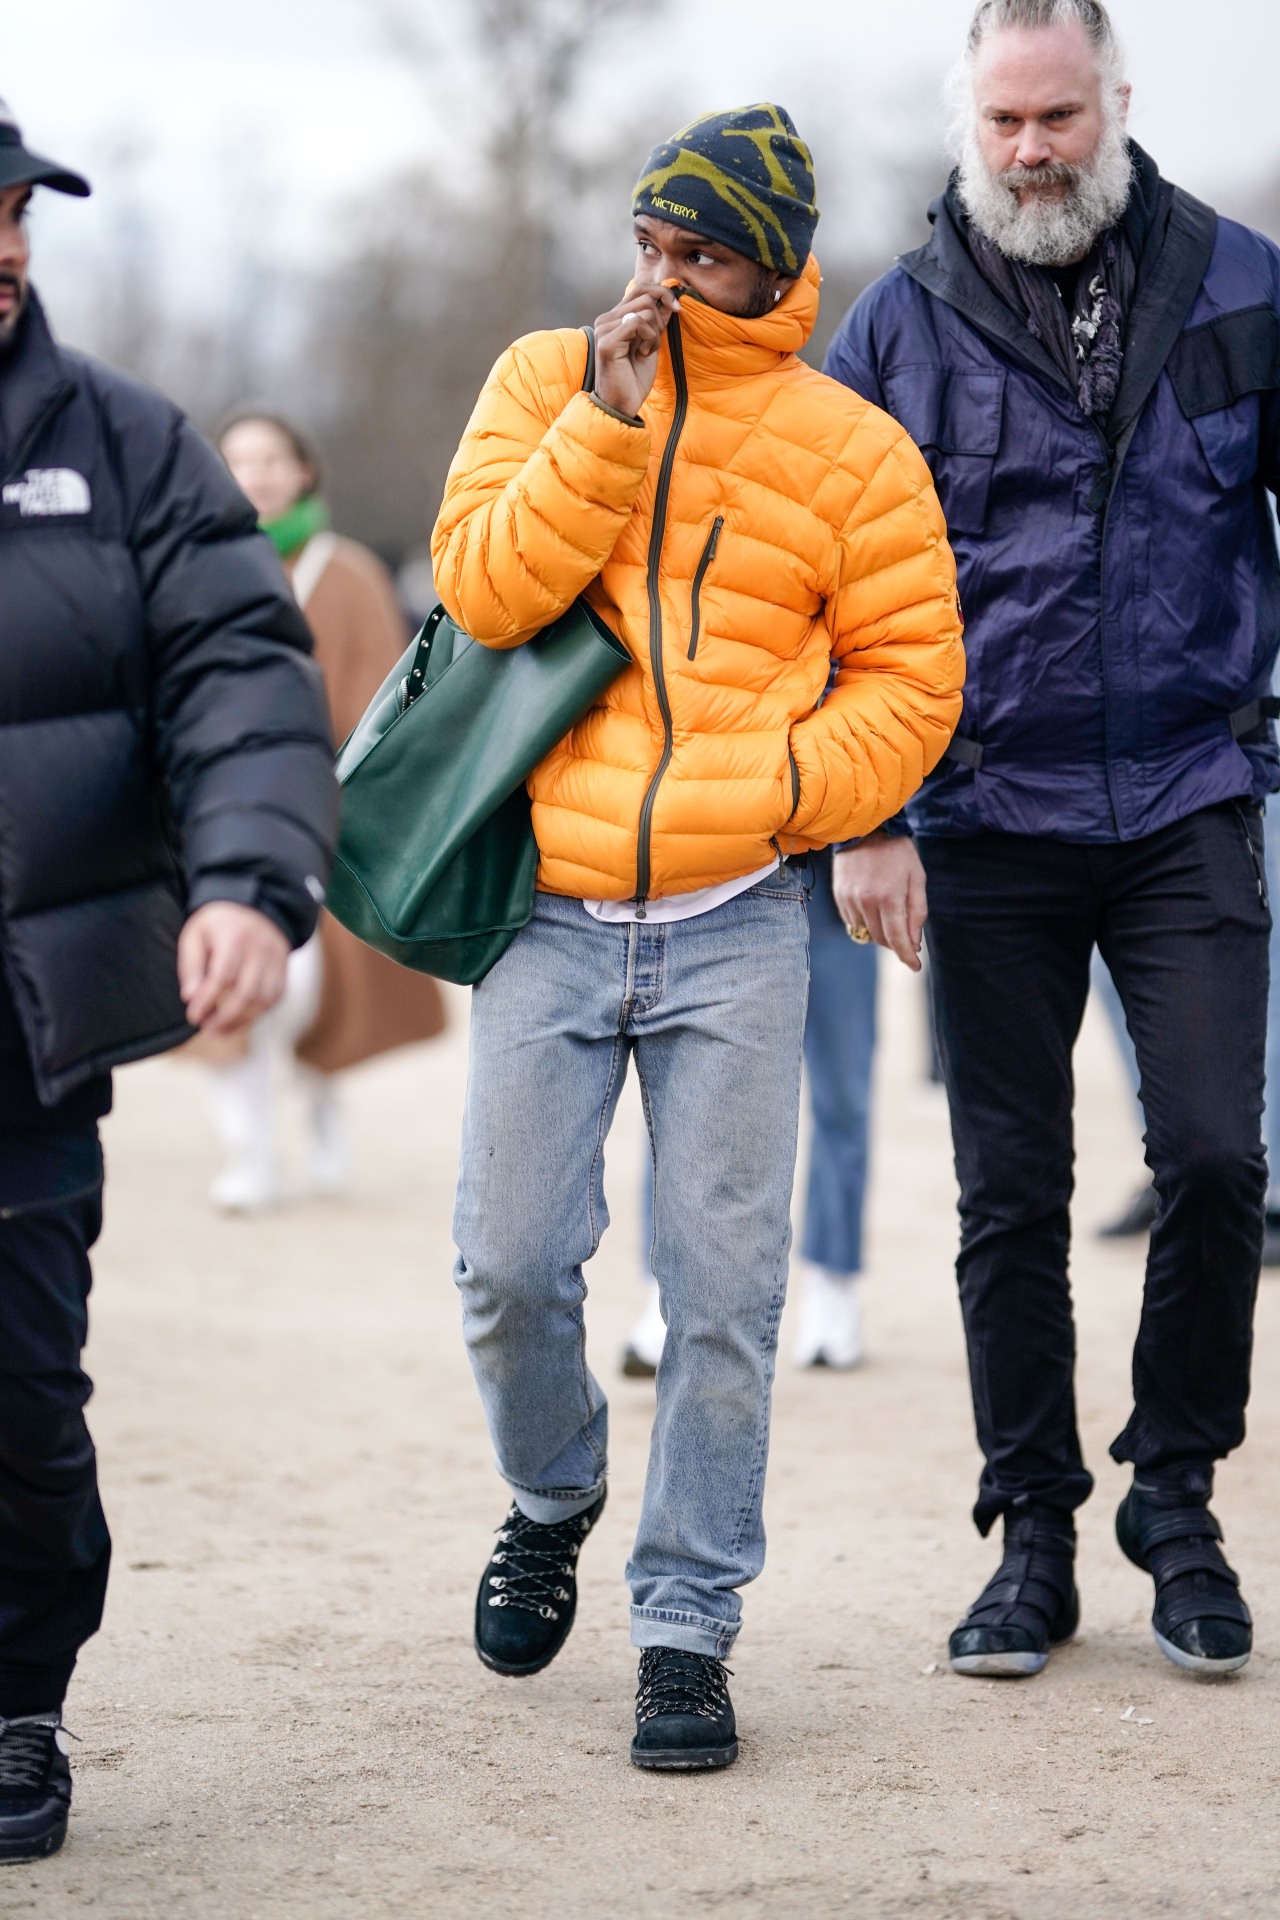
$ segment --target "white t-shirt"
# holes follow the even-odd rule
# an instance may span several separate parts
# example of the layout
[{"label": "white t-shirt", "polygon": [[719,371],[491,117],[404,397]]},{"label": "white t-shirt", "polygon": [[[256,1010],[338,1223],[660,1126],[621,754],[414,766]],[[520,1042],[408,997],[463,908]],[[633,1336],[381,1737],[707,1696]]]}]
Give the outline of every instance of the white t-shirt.
[{"label": "white t-shirt", "polygon": [[[777,870],[781,862],[774,858],[768,865],[753,873],[708,888],[645,902],[645,923],[668,923],[694,918],[711,911],[758,884]],[[639,917],[635,901],[583,900],[586,911],[599,921],[607,923],[634,923]]]}]

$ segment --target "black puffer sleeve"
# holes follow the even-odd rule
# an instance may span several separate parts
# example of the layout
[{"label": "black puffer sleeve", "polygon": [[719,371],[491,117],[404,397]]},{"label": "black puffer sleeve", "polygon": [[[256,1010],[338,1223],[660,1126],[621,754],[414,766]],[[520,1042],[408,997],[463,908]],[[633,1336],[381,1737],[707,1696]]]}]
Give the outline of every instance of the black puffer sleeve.
[{"label": "black puffer sleeve", "polygon": [[183,417],[173,414],[151,483],[139,503],[130,536],[145,599],[152,673],[154,742],[181,840],[191,911],[214,900],[237,901],[269,913],[296,946],[310,936],[325,890],[338,817],[332,743],[320,675],[309,656],[311,639],[269,541],[256,530],[255,514],[212,449]]}]

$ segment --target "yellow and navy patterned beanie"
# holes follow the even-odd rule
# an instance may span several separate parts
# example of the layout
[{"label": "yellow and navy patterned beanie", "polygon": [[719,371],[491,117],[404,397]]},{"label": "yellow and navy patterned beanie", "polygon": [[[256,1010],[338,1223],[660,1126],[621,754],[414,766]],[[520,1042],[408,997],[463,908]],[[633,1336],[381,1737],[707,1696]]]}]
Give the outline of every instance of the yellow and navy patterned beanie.
[{"label": "yellow and navy patterned beanie", "polygon": [[698,118],[650,154],[633,196],[633,213],[647,213],[704,235],[751,258],[766,269],[799,275],[808,257],[818,217],[812,159],[789,114],[777,105],[766,103]]}]

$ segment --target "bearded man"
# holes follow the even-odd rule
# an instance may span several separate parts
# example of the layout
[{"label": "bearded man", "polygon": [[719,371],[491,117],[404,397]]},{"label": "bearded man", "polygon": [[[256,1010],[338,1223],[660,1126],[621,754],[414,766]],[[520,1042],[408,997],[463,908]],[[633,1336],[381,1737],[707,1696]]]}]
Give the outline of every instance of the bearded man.
[{"label": "bearded man", "polygon": [[998,1573],[950,1639],[953,1668],[980,1675],[1035,1673],[1078,1625],[1073,1514],[1092,1490],[1077,1438],[1068,1249],[1073,1160],[1073,1056],[1097,945],[1117,984],[1140,1061],[1149,1160],[1158,1199],[1133,1371],[1134,1409],[1111,1454],[1135,1472],[1116,1524],[1122,1550],[1154,1578],[1156,1640],[1178,1667],[1217,1674],[1246,1664],[1252,1625],[1210,1508],[1215,1463],[1242,1442],[1267,1179],[1261,1137],[1269,929],[1260,804],[1280,783],[1268,692],[1280,628],[1280,573],[1266,495],[1280,480],[1280,252],[1171,186],[1124,132],[1130,94],[1111,21],[1099,0],[984,0],[974,18],[959,81],[959,168],[931,213],[934,236],[857,302],[828,355],[827,370],[898,417],[927,454],[947,516],[967,619],[969,674],[962,725],[941,771],[900,820],[839,856],[836,889],[847,919],[915,965],[925,917],[961,1190],[960,1286],[983,1471],[975,1517],[983,1534],[1003,1518],[1006,1553]]},{"label": "bearded man", "polygon": [[476,1597],[475,1650],[489,1669],[514,1678],[541,1672],[562,1649],[576,1616],[578,1554],[605,1504],[607,1407],[584,1356],[583,1271],[604,1230],[603,1147],[630,1061],[638,1068],[654,1150],[654,1265],[666,1327],[647,1487],[630,1567],[633,1642],[641,1651],[633,1763],[682,1772],[731,1764],[738,1744],[723,1662],[739,1630],[739,1590],[763,1565],[762,1505],[776,1339],[786,1283],[808,965],[804,854],[893,815],[942,755],[959,713],[963,661],[953,567],[929,470],[896,424],[798,360],[817,315],[814,181],[809,153],[783,109],[766,104],[702,117],[652,153],[633,194],[635,273],[620,301],[596,322],[594,378],[582,331],[533,333],[502,357],[482,392],[449,478],[432,546],[438,590],[451,616],[488,647],[518,647],[584,595],[624,641],[633,663],[530,779],[540,869],[535,915],[473,994],[470,1067],[455,1224],[465,1335],[511,1507]]}]

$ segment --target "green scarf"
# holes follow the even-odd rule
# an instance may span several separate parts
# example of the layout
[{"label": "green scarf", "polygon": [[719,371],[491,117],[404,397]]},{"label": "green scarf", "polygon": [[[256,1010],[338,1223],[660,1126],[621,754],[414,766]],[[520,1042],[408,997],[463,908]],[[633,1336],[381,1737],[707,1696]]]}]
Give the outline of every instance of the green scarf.
[{"label": "green scarf", "polygon": [[330,514],[321,496],[313,494],[300,499],[282,515],[269,521],[260,521],[260,527],[271,540],[282,559],[288,559],[301,550],[314,535],[330,527]]}]

